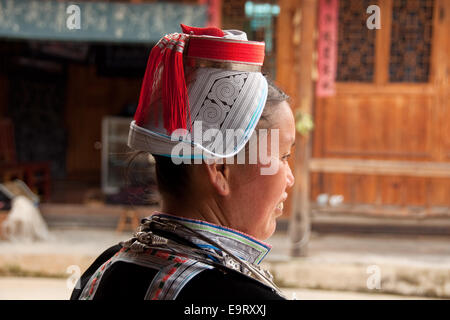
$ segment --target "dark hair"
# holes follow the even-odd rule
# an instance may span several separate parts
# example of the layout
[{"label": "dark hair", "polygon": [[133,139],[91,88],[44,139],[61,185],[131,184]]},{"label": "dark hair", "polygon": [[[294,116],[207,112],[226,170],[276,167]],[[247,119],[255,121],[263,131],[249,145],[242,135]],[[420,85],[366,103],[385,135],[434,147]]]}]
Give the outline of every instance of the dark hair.
[{"label": "dark hair", "polygon": [[276,104],[280,103],[284,101],[288,101],[290,98],[286,93],[277,86],[276,85],[271,79],[266,77],[266,79],[268,83],[268,94],[266,104],[271,104],[275,103]]},{"label": "dark hair", "polygon": [[[190,195],[189,189],[191,185],[190,183],[191,171],[191,165],[182,163],[183,164],[174,164],[171,158],[165,156],[153,155],[155,162],[155,169],[157,185],[160,193],[174,199],[181,200]],[[268,94],[265,106],[260,119],[257,125],[257,128],[270,128],[273,124],[273,116],[276,112],[277,107],[281,102],[289,100],[289,96],[285,93],[270,80],[266,78],[268,82]]]},{"label": "dark hair", "polygon": [[273,125],[273,117],[276,113],[276,107],[278,107],[281,102],[287,101],[291,98],[278,87],[277,87],[273,81],[266,77],[268,84],[268,93],[266,103],[260,118],[257,125],[257,128],[271,128]]},{"label": "dark hair", "polygon": [[190,180],[191,172],[191,165],[182,163],[180,164],[174,164],[170,157],[157,155],[153,155],[155,162],[155,170],[158,189],[160,193],[175,199],[182,199],[189,195]]}]

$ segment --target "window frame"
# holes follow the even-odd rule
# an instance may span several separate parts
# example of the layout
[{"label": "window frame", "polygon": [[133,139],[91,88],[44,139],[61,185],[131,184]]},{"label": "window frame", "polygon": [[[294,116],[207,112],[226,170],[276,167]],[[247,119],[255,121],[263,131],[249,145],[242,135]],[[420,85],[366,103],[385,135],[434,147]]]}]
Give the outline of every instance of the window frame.
[{"label": "window frame", "polygon": [[433,12],[431,49],[430,56],[429,74],[427,82],[391,82],[389,78],[389,69],[391,42],[392,14],[393,12],[393,0],[378,0],[373,2],[380,7],[381,29],[374,29],[375,34],[374,78],[372,82],[346,81],[336,81],[336,88],[340,93],[351,92],[355,92],[355,86],[367,93],[399,93],[434,94],[434,84],[436,78],[435,63],[437,58],[435,45],[436,41],[436,35],[438,31],[438,26],[437,26],[440,8],[442,5],[442,0],[434,0]]}]

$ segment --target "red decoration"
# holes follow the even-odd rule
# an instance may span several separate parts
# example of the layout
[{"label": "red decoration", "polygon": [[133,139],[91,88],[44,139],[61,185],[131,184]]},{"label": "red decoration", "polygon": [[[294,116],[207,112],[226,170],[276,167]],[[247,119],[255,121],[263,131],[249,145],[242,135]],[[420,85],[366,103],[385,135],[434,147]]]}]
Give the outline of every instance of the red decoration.
[{"label": "red decoration", "polygon": [[199,5],[207,5],[207,19],[206,26],[209,27],[213,26],[215,27],[219,27],[221,26],[222,4],[222,0],[198,0]]},{"label": "red decoration", "polygon": [[335,94],[335,83],[337,64],[337,52],[338,30],[338,0],[320,0],[319,5],[319,29],[318,52],[318,80],[316,86],[316,96],[330,96]]},{"label": "red decoration", "polygon": [[224,39],[212,39],[191,37],[187,55],[189,57],[201,58],[213,60],[227,61],[231,62],[253,64],[258,65],[262,65],[264,61],[264,56],[265,44],[262,42],[254,42],[248,41],[244,42],[240,41]]},{"label": "red decoration", "polygon": [[180,25],[182,29],[183,33],[187,34],[200,35],[206,35],[218,37],[222,37],[225,35],[223,31],[221,29],[214,27],[200,28],[187,26],[183,24],[180,24]]}]

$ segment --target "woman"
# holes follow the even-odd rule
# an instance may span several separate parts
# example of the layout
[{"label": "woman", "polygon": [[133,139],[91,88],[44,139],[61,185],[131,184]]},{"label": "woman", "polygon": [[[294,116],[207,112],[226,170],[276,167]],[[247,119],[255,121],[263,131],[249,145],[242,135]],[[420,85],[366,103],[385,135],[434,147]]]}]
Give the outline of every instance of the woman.
[{"label": "woman", "polygon": [[157,180],[162,199],[162,210],[145,219],[132,239],[106,250],[84,273],[71,299],[190,299],[203,300],[250,299],[282,299],[281,293],[272,281],[271,275],[257,266],[271,248],[262,241],[273,235],[276,225],[276,218],[281,215],[288,190],[295,182],[287,161],[295,139],[294,119],[285,94],[274,85],[267,82],[260,72],[264,50],[262,43],[247,41],[245,33],[236,30],[224,31],[214,28],[193,28],[182,25],[183,33],[167,35],[152,49],[144,78],[138,109],[131,125],[128,144],[133,149],[151,153],[155,159]]}]

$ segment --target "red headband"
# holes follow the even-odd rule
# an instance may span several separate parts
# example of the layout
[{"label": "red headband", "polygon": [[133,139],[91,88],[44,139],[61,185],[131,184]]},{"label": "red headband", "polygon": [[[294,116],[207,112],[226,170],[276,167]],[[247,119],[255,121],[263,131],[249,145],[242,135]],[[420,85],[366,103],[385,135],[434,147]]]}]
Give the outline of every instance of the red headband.
[{"label": "red headband", "polygon": [[217,61],[248,64],[252,64],[262,66],[264,59],[265,44],[262,42],[257,42],[243,41],[220,38],[211,38],[191,36],[189,40],[189,46],[187,52],[187,57],[200,58]]}]

